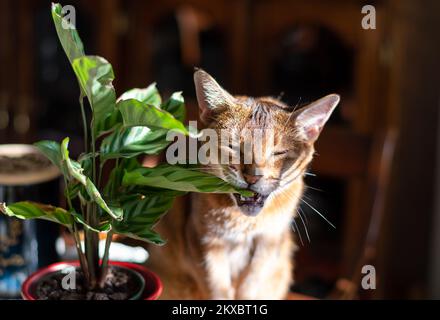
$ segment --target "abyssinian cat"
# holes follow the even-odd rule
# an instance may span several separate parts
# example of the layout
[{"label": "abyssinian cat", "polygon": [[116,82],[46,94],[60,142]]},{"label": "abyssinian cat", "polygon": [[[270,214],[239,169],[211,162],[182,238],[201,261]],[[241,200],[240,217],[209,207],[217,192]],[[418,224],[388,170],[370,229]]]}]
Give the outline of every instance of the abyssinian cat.
[{"label": "abyssinian cat", "polygon": [[[278,100],[268,97],[254,98],[243,96],[233,96],[226,91],[206,72],[197,69],[194,78],[201,119],[207,127],[217,130],[226,129],[241,143],[253,138],[247,134],[254,129],[272,130],[271,143],[264,138],[253,145],[263,149],[263,160],[255,163],[227,165],[221,164],[209,166],[209,171],[236,186],[253,190],[254,196],[246,198],[230,194],[191,194],[188,199],[176,200],[173,208],[155,228],[168,242],[164,247],[151,247],[148,264],[151,269],[159,274],[164,283],[163,299],[281,299],[285,297],[292,282],[293,267],[292,258],[296,247],[292,235],[291,224],[304,188],[303,177],[314,153],[314,143],[340,99],[336,93],[326,96],[296,111]],[[231,145],[231,152],[238,150]]]}]

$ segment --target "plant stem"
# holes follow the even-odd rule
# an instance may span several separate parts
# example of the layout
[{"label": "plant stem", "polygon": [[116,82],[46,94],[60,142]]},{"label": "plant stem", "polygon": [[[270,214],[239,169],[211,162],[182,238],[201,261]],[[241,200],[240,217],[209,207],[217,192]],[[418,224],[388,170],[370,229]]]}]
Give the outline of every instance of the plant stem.
[{"label": "plant stem", "polygon": [[[114,198],[115,195],[117,190],[116,191],[116,186],[117,186],[114,180],[112,186],[112,187],[110,191],[111,193],[111,198]],[[115,166],[114,169],[116,173],[119,167],[119,160],[121,159],[117,158],[116,158],[115,162]]]},{"label": "plant stem", "polygon": [[[89,279],[88,269],[84,254],[82,251],[80,237],[79,239],[79,234],[76,223],[73,219],[72,225],[72,229],[70,230],[74,237],[75,244],[81,268],[83,271],[85,275],[86,279]],[[70,211],[74,210],[73,208],[72,201],[69,195],[67,193],[66,197],[68,205]],[[67,191],[67,184],[68,186],[67,180],[65,176],[63,176],[64,180],[65,188]]]},{"label": "plant stem", "polygon": [[[88,268],[90,276],[89,283],[89,288],[92,290],[97,288],[98,282],[100,278],[99,259],[99,234],[91,230],[85,229],[85,250]],[[88,203],[86,211],[87,211],[87,224],[93,227],[97,225],[96,220],[97,219],[96,204],[94,203]]]},{"label": "plant stem", "polygon": [[[90,275],[89,287],[92,291],[98,287],[101,275],[101,271],[99,263],[99,234],[91,230],[85,230],[85,248],[87,263]],[[98,211],[97,204],[92,202],[87,204],[86,212],[87,210],[86,220],[87,224],[92,227],[96,227],[99,223]],[[91,126],[91,141],[92,163],[92,180],[95,185],[97,172],[96,167],[96,140],[94,128],[94,120],[92,117]]]},{"label": "plant stem", "polygon": [[93,124],[94,120],[92,118],[91,134],[91,138],[92,160],[92,180],[95,185],[96,183],[96,176],[97,172],[96,167],[96,140],[95,133],[93,128]]},{"label": "plant stem", "polygon": [[73,222],[73,233],[75,241],[77,252],[79,258],[81,269],[83,272],[88,283],[90,276],[87,264],[84,253],[82,252],[81,243],[78,230],[77,227],[76,222]]},{"label": "plant stem", "polygon": [[105,245],[104,253],[101,265],[101,270],[102,270],[100,282],[100,287],[102,288],[104,285],[106,276],[108,271],[108,268],[109,252],[112,240],[113,232],[111,231],[110,230],[107,234]]},{"label": "plant stem", "polygon": [[105,164],[105,162],[100,162],[98,177],[97,187],[100,188],[102,175],[103,168]]},{"label": "plant stem", "polygon": [[84,105],[83,101],[84,99],[84,95],[82,91],[81,89],[81,91],[79,101],[81,108],[81,112],[83,125],[84,137],[84,143],[85,153],[89,152],[88,151],[88,137],[87,122]]}]

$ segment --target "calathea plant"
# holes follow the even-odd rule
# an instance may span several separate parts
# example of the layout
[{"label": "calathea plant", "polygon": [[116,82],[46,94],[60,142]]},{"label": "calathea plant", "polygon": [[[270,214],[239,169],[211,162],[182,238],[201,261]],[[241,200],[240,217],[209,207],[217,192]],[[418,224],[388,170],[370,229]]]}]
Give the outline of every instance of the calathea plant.
[{"label": "calathea plant", "polygon": [[[83,121],[84,139],[84,151],[75,161],[69,154],[69,137],[59,143],[54,141],[41,141],[34,144],[60,171],[65,183],[66,208],[26,201],[14,203],[1,204],[0,209],[6,215],[22,219],[44,219],[63,225],[73,234],[81,269],[85,277],[89,290],[95,290],[102,286],[108,267],[109,250],[113,234],[118,234],[160,245],[164,243],[159,234],[154,232],[153,227],[171,206],[175,197],[189,191],[196,192],[220,192],[224,193],[237,192],[248,195],[249,191],[237,190],[219,178],[208,174],[178,166],[163,164],[153,168],[144,168],[136,161],[139,155],[155,155],[165,149],[170,142],[165,138],[169,130],[189,135],[189,129],[183,123],[185,115],[184,99],[180,93],[175,93],[164,103],[154,83],[144,89],[131,89],[117,98],[112,82],[114,78],[111,64],[102,57],[86,55],[76,29],[63,17],[61,4],[52,4],[52,16],[59,39],[76,76],[80,90],[79,103]],[[99,233],[107,233],[107,239],[104,253],[102,258],[98,255]],[[111,170],[107,178],[103,177],[103,167]],[[85,108],[91,108],[91,119],[87,119]],[[80,230],[84,230],[84,247],[80,239]]]}]

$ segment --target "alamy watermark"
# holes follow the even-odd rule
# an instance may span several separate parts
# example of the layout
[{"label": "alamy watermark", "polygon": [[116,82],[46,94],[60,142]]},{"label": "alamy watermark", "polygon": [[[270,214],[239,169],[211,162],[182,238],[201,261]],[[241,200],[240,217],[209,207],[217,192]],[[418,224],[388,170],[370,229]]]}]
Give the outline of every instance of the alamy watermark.
[{"label": "alamy watermark", "polygon": [[370,265],[364,265],[362,268],[361,273],[364,274],[361,281],[361,287],[365,290],[375,290],[376,288],[376,270],[374,266]]},{"label": "alamy watermark", "polygon": [[61,25],[63,29],[75,29],[76,25],[76,11],[74,6],[70,5],[66,5],[62,7],[62,10],[63,18],[61,24]]},{"label": "alamy watermark", "polygon": [[[180,133],[173,131],[168,131],[166,138],[167,141],[173,141],[166,151],[166,159],[169,164],[196,164],[209,165],[218,164],[227,165],[250,164],[267,164],[274,160],[274,156],[282,154],[285,150],[277,150],[275,147],[275,130],[271,129],[242,129],[239,134],[226,129],[216,130],[210,128],[201,130],[199,134],[192,134],[189,139]],[[190,127],[197,128],[197,121],[190,121]]]},{"label": "alamy watermark", "polygon": [[376,29],[376,8],[372,5],[364,5],[361,10],[361,13],[365,15],[364,16],[361,21],[361,25],[364,30]]},{"label": "alamy watermark", "polygon": [[76,288],[76,271],[75,267],[67,267],[61,271],[63,274],[67,274],[62,278],[61,284],[61,287],[65,290],[75,290]]}]

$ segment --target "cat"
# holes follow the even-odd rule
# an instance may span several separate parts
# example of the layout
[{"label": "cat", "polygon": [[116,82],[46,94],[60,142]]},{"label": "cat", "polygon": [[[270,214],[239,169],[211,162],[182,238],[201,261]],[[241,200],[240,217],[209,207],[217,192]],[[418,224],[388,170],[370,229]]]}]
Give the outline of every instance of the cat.
[{"label": "cat", "polygon": [[[252,138],[243,133],[253,129],[270,129],[273,133],[271,143],[264,139],[255,144],[262,147],[268,156],[258,163],[222,165],[210,165],[207,170],[234,185],[255,192],[253,197],[241,197],[235,194],[191,194],[186,198],[176,200],[173,207],[155,228],[167,241],[166,246],[149,248],[150,256],[148,266],[159,275],[165,285],[161,299],[282,299],[286,297],[293,280],[293,255],[296,249],[291,229],[291,224],[304,188],[303,177],[314,153],[314,143],[341,98],[335,94],[328,95],[296,111],[280,101],[270,97],[253,98],[245,96],[233,96],[225,90],[205,71],[198,69],[193,73],[201,120],[207,128],[217,130],[226,129],[233,135],[237,135],[240,142]],[[231,154],[235,149],[229,145]]]}]

